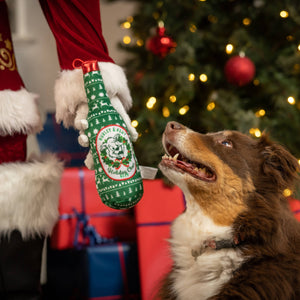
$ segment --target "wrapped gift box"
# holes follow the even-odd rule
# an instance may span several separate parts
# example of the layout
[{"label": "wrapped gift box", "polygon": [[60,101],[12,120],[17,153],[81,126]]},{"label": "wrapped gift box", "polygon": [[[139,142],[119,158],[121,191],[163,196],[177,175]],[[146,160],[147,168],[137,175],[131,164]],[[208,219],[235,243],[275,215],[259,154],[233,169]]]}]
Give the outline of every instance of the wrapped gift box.
[{"label": "wrapped gift box", "polygon": [[289,200],[288,198],[289,204],[291,209],[294,214],[295,218],[299,221],[300,221],[300,201],[296,199],[290,197]]},{"label": "wrapped gift box", "polygon": [[84,161],[88,151],[88,148],[81,147],[77,142],[78,136],[78,131],[72,128],[68,129],[64,128],[62,124],[57,124],[55,118],[55,114],[51,113],[48,113],[43,127],[44,127],[43,131],[37,135],[37,139],[39,146],[41,152],[49,152],[56,153],[56,155],[64,161],[67,167],[75,167],[84,166]]},{"label": "wrapped gift box", "polygon": [[167,239],[170,237],[170,224],[185,208],[185,203],[182,191],[177,186],[171,187],[166,186],[163,181],[159,180],[144,180],[144,195],[140,202],[135,206],[135,213],[137,228],[138,251],[140,271],[141,294],[143,300],[153,299],[159,284],[164,275],[170,270],[171,265],[171,261]]},{"label": "wrapped gift box", "polygon": [[59,250],[49,249],[48,253],[47,276],[48,279],[46,291],[47,299],[54,299],[73,300],[77,299],[104,300],[140,299],[139,292],[139,284],[138,265],[136,245],[131,243],[115,243],[113,244],[107,244],[79,249],[75,249]]},{"label": "wrapped gift box", "polygon": [[97,192],[95,183],[94,172],[84,168],[67,168],[64,171],[61,181],[61,189],[59,205],[60,218],[53,231],[51,238],[51,247],[58,249],[73,248],[75,239],[81,244],[86,242],[82,230],[79,230],[83,223],[87,222],[94,227],[101,236],[107,238],[117,238],[121,241],[134,241],[136,238],[136,226],[132,210],[116,210],[108,207],[103,204]]}]

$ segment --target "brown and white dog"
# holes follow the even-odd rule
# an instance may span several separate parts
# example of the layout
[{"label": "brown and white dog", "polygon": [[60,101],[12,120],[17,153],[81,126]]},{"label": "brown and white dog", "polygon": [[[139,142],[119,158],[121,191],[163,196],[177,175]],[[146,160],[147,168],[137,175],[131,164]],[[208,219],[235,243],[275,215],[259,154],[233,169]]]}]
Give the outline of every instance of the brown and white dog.
[{"label": "brown and white dog", "polygon": [[291,213],[286,199],[283,195],[283,190],[293,188],[299,167],[297,160],[283,147],[272,142],[264,135],[258,141],[236,131],[227,131],[205,134],[198,133],[176,122],[168,122],[163,137],[163,144],[166,154],[159,165],[162,173],[183,190],[186,201],[186,209],[172,224],[170,241],[172,258],[174,262],[172,270],[165,279],[160,290],[160,299],[204,300],[209,299],[220,300],[231,299],[300,300],[300,225]]}]

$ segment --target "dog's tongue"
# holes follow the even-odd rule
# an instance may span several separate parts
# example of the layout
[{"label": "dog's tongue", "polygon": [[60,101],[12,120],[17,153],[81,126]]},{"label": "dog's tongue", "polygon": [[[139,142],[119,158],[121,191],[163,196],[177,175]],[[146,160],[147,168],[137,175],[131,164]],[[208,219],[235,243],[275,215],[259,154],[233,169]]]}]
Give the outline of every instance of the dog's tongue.
[{"label": "dog's tongue", "polygon": [[178,160],[175,163],[177,167],[178,167],[184,171],[189,173],[203,180],[212,180],[214,176],[214,175],[208,172],[207,171],[205,167],[203,168],[198,168],[192,164],[184,161]]}]

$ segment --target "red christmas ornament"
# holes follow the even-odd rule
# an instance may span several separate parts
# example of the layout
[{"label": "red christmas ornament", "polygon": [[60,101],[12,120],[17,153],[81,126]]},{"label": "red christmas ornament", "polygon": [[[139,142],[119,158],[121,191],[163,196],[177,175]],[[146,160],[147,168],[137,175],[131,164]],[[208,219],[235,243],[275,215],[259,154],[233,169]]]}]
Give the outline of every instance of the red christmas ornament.
[{"label": "red christmas ornament", "polygon": [[163,58],[173,50],[176,46],[176,44],[173,39],[165,34],[166,28],[162,25],[161,25],[157,27],[157,31],[156,35],[152,37],[148,40],[146,44],[146,48],[154,54]]},{"label": "red christmas ornament", "polygon": [[234,56],[228,60],[225,66],[225,74],[228,82],[238,86],[243,86],[251,82],[254,77],[255,73],[255,67],[253,63],[249,58],[245,57],[238,56]]}]

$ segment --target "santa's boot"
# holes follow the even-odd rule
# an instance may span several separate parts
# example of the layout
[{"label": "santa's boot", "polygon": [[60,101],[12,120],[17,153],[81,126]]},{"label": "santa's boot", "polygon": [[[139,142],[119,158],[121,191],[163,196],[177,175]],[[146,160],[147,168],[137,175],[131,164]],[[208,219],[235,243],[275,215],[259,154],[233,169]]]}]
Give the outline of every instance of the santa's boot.
[{"label": "santa's boot", "polygon": [[21,162],[2,164],[0,166],[0,275],[0,300],[27,300],[40,299],[41,292],[40,288],[41,260],[43,246],[45,237],[50,234],[55,223],[58,217],[58,202],[60,179],[62,168],[54,156],[49,155],[40,160],[36,160],[29,162]]},{"label": "santa's boot", "polygon": [[41,298],[40,280],[41,264],[41,256],[44,236],[37,236],[26,239],[23,239],[21,233],[17,230],[13,231],[9,236],[2,237],[0,245],[0,299],[6,300],[29,299],[36,300]]},{"label": "santa's boot", "polygon": [[58,199],[62,166],[53,155],[49,155],[36,159],[26,160],[26,140],[28,135],[38,132],[42,127],[36,104],[36,96],[25,89],[21,78],[17,70],[7,15],[6,1],[0,0],[0,129],[0,300],[26,300],[40,299],[40,282],[41,256],[44,237],[50,234],[58,216]]}]

